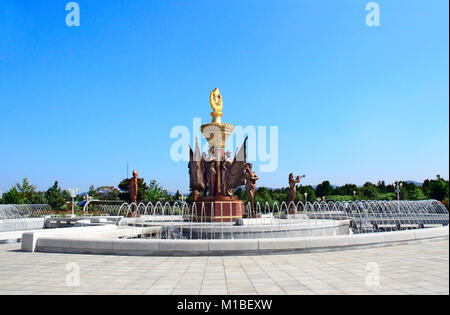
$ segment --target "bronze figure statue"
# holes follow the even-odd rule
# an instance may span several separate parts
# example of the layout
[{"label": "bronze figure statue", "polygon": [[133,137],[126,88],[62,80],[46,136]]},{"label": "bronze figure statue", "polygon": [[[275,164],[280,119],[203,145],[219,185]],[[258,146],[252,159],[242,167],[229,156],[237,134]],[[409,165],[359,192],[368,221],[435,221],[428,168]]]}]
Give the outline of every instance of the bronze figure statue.
[{"label": "bronze figure statue", "polygon": [[208,187],[208,192],[210,196],[214,196],[216,191],[215,183],[216,181],[216,174],[217,174],[215,166],[215,161],[213,160],[209,161],[207,161],[206,166],[206,172]]},{"label": "bronze figure statue", "polygon": [[138,174],[136,170],[133,170],[133,176],[129,181],[129,194],[131,202],[131,213],[128,215],[134,217],[136,216],[137,206],[138,185]]},{"label": "bronze figure statue", "polygon": [[233,194],[234,189],[245,184],[245,179],[244,168],[246,164],[246,144],[248,137],[246,137],[243,144],[233,160],[229,166],[226,176],[225,187],[224,191],[225,195],[231,197]]},{"label": "bronze figure statue", "polygon": [[204,164],[202,163],[202,159],[200,153],[198,142],[196,140],[195,154],[190,146],[190,160],[188,165],[189,169],[190,181],[190,188],[192,192],[192,197],[193,201],[196,201],[198,197],[201,192],[205,191]]},{"label": "bronze figure statue", "polygon": [[231,153],[230,151],[226,151],[224,154],[224,156],[222,164],[222,180],[223,194],[226,195],[226,186],[227,176],[229,175],[229,171],[233,160],[231,158]]},{"label": "bronze figure statue", "polygon": [[256,173],[252,171],[252,164],[248,163],[245,166],[244,170],[245,182],[245,187],[246,191],[250,204],[250,210],[251,212],[249,216],[251,217],[255,217],[256,215],[255,206],[254,204],[256,188],[256,182],[259,178]]},{"label": "bronze figure statue", "polygon": [[204,152],[202,153],[201,162],[203,177],[204,187],[203,196],[206,196],[209,190],[207,175],[206,171],[207,167],[207,163],[208,157],[206,153]]},{"label": "bronze figure statue", "polygon": [[136,170],[133,171],[133,176],[130,180],[129,193],[131,202],[137,204],[138,185],[137,181],[138,177],[137,178],[138,174]]},{"label": "bronze figure statue", "polygon": [[295,202],[296,198],[296,193],[297,191],[296,184],[300,182],[301,178],[305,177],[305,175],[299,176],[297,176],[294,180],[294,176],[293,173],[290,173],[289,176],[289,194],[288,205],[289,211],[296,212]]}]

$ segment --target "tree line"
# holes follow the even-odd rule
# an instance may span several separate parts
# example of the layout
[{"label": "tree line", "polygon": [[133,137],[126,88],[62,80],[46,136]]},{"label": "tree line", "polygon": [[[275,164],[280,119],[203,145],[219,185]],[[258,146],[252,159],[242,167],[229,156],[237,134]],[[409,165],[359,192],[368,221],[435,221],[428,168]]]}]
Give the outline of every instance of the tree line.
[{"label": "tree line", "polygon": [[[297,185],[297,191],[296,202],[300,201],[304,202],[327,201],[337,201],[368,200],[395,200],[399,197],[402,200],[420,200],[433,199],[441,201],[449,210],[449,181],[442,178],[438,175],[434,180],[427,179],[419,186],[414,183],[403,181],[397,183],[402,185],[398,196],[393,183],[386,185],[385,181],[380,181],[376,184],[366,182],[362,187],[355,184],[347,184],[340,186],[332,186],[327,179],[315,187],[308,185]],[[257,189],[255,200],[261,204],[270,203],[268,204],[287,202],[288,198],[289,188],[274,189],[263,187]],[[235,193],[239,198],[245,202],[247,201],[245,190],[238,188]]]},{"label": "tree line", "polygon": [[[367,182],[361,187],[354,184],[347,184],[340,186],[333,186],[326,180],[315,187],[308,185],[297,185],[297,201],[308,202],[323,201],[380,200],[397,200],[397,195],[394,185],[380,181],[375,184]],[[61,189],[57,180],[47,191],[37,191],[35,186],[29,183],[26,178],[9,189],[2,197],[1,204],[49,204],[52,209],[59,210],[67,209],[71,198],[70,193],[66,190]],[[418,200],[433,199],[442,201],[449,210],[449,181],[442,178],[438,175],[435,179],[427,179],[420,185],[410,182],[403,181],[399,196],[401,200]],[[178,191],[172,195],[155,180],[150,180],[147,184],[143,178],[138,178],[138,202],[171,202],[183,200],[191,201],[190,195],[186,198]],[[121,200],[129,202],[129,179],[124,179],[116,186],[90,186],[88,194],[91,199],[108,200]],[[275,203],[288,202],[289,187],[275,189],[263,187],[259,187],[256,192],[255,201],[263,205],[267,202],[272,205]],[[235,191],[235,195],[244,202],[249,201],[244,189],[240,187]],[[79,194],[74,201],[81,201],[86,195]]]},{"label": "tree line", "polygon": [[[30,184],[28,179],[24,178],[21,183],[17,183],[1,196],[0,204],[48,204],[54,210],[68,210],[72,197],[68,190],[62,189],[57,181],[45,191],[38,191],[35,185]],[[117,188],[114,186],[102,186],[96,187],[91,185],[87,193],[78,194],[73,201],[78,202],[89,199],[120,201],[121,200],[129,202],[129,179],[124,179],[118,184]],[[178,191],[174,194],[168,193],[156,180],[152,180],[147,184],[143,178],[138,178],[138,202],[154,202],[158,201],[167,202],[171,202],[183,199],[182,194]]]}]

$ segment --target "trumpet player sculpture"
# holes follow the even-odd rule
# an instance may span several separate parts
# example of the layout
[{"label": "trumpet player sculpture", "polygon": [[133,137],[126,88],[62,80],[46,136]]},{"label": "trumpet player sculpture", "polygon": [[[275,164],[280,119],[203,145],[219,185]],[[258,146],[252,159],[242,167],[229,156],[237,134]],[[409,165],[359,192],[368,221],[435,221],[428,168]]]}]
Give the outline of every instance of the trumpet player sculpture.
[{"label": "trumpet player sculpture", "polygon": [[231,124],[223,123],[221,119],[222,115],[223,104],[222,97],[218,88],[215,88],[210,95],[210,104],[213,110],[211,123],[202,125],[200,129],[203,135],[207,139],[209,146],[209,155],[201,154],[199,149],[198,142],[196,142],[195,153],[190,147],[190,160],[189,164],[190,182],[190,188],[192,192],[193,204],[193,221],[214,222],[234,221],[239,218],[242,218],[245,213],[245,207],[244,203],[233,195],[233,191],[238,187],[246,184],[246,171],[248,164],[246,161],[246,138],[243,144],[232,161],[230,158],[230,153],[224,151],[227,138],[230,136],[234,128]]}]

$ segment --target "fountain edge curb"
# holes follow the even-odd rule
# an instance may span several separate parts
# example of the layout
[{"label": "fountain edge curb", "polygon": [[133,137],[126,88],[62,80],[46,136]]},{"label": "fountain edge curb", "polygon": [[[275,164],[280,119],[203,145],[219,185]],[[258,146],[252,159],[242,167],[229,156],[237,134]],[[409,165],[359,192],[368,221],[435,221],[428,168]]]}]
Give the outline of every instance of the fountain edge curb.
[{"label": "fountain edge curb", "polygon": [[378,233],[311,237],[248,239],[220,240],[166,240],[144,239],[140,240],[132,239],[114,239],[102,238],[101,231],[98,238],[91,238],[67,237],[75,235],[67,233],[66,237],[56,237],[48,233],[24,233],[22,240],[22,250],[29,252],[76,253],[89,254],[128,255],[145,256],[164,256],[181,255],[186,256],[209,255],[245,255],[290,252],[328,251],[366,247],[373,247],[406,244],[435,239],[448,239],[449,233],[449,226],[424,229]]}]

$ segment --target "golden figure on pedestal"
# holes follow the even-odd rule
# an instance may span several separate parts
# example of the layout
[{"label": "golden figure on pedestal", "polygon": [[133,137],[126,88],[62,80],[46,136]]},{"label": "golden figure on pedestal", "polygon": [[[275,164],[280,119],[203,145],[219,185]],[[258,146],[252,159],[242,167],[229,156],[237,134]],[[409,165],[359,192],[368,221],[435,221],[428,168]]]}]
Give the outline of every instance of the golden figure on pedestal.
[{"label": "golden figure on pedestal", "polygon": [[215,88],[215,89],[211,91],[210,98],[210,104],[213,110],[213,111],[210,116],[213,116],[213,123],[221,123],[221,119],[223,106],[223,102],[222,97],[218,88]]},{"label": "golden figure on pedestal", "polygon": [[216,88],[211,92],[210,97],[210,103],[213,110],[217,113],[221,113],[223,108],[223,104],[222,97],[218,88]]}]

